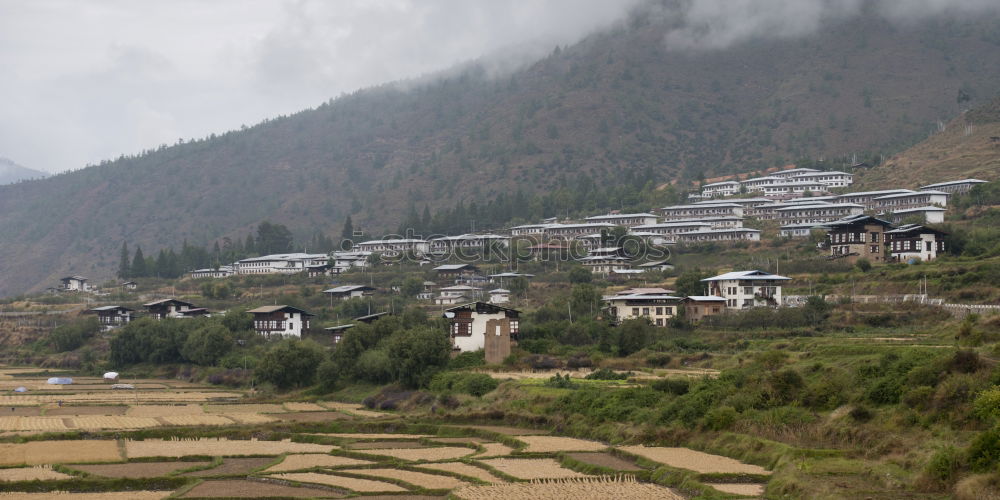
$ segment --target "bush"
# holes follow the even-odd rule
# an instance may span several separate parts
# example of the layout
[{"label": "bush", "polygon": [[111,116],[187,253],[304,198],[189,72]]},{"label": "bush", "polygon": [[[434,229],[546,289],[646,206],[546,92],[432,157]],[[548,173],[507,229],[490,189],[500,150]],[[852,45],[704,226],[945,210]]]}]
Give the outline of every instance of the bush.
[{"label": "bush", "polygon": [[388,355],[393,371],[393,377],[406,387],[412,388],[426,387],[435,373],[444,368],[449,362],[451,347],[448,337],[433,327],[419,327],[391,334],[388,344]]},{"label": "bush", "polygon": [[538,354],[527,357],[525,361],[532,369],[541,370],[546,370],[560,368],[562,365],[559,359],[549,356]]},{"label": "bush", "polygon": [[665,353],[654,353],[647,356],[646,361],[647,364],[654,367],[664,367],[669,365],[672,361],[672,357]]},{"label": "bush", "polygon": [[872,411],[867,408],[863,406],[858,406],[853,408],[852,408],[848,414],[854,421],[859,422],[866,422],[872,419],[874,415]]},{"label": "bush", "polygon": [[546,387],[565,389],[575,389],[579,386],[570,379],[569,375],[562,376],[557,373],[557,374],[545,381],[543,385]]},{"label": "bush", "polygon": [[680,396],[688,393],[690,387],[690,383],[687,379],[675,378],[666,378],[652,382],[651,387],[655,390]]},{"label": "bush", "polygon": [[448,363],[448,369],[452,370],[482,366],[486,365],[485,356],[485,352],[482,350],[471,352],[463,352],[452,358]]},{"label": "bush", "polygon": [[92,316],[87,318],[79,320],[63,325],[58,326],[51,331],[49,337],[55,348],[59,352],[71,351],[80,347],[88,340],[100,331],[100,325],[97,318]]},{"label": "bush", "polygon": [[994,419],[1000,416],[1000,387],[994,386],[979,393],[974,401],[974,411],[977,416],[984,420]]},{"label": "bush", "polygon": [[279,342],[266,352],[261,360],[257,373],[262,381],[269,382],[282,389],[305,386],[313,383],[318,366],[324,357],[322,348],[314,342],[307,340],[287,339]]},{"label": "bush", "polygon": [[1000,462],[1000,432],[995,428],[978,435],[970,445],[967,451],[966,459],[971,469],[978,472],[983,472],[991,470]]},{"label": "bush", "polygon": [[733,408],[729,406],[714,407],[705,414],[705,426],[711,430],[721,431],[730,429],[739,417],[739,413]]},{"label": "bush", "polygon": [[429,387],[431,391],[442,393],[453,392],[460,392],[480,397],[494,390],[500,383],[487,374],[481,373],[442,372],[435,375],[431,380]]},{"label": "bush", "polygon": [[568,358],[566,364],[567,368],[575,369],[580,368],[591,367],[593,366],[593,362],[590,356],[584,353],[579,353],[581,354],[576,354]]},{"label": "bush", "polygon": [[857,260],[855,264],[856,267],[863,272],[866,273],[872,268],[871,262],[867,259],[862,258]]},{"label": "bush", "polygon": [[948,446],[940,449],[933,455],[924,470],[924,475],[931,480],[937,483],[948,483],[952,482],[957,472],[962,466],[962,458],[959,452],[953,446]]},{"label": "bush", "polygon": [[359,356],[354,368],[356,377],[362,380],[378,384],[385,383],[392,380],[392,364],[385,350],[377,349],[373,349],[364,352]]},{"label": "bush", "polygon": [[585,378],[589,380],[627,380],[632,374],[631,372],[627,373],[619,373],[607,368],[602,368],[587,375]]}]

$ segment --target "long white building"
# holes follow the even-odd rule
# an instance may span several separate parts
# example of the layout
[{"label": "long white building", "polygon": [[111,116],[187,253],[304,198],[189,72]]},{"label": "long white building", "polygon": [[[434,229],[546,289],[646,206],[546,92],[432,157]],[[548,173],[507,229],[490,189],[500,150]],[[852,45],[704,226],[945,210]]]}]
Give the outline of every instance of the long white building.
[{"label": "long white building", "polygon": [[399,253],[412,252],[416,254],[423,254],[428,252],[430,243],[428,241],[420,239],[404,239],[393,239],[371,240],[354,244],[354,249],[359,251],[379,253],[390,252],[395,252]]},{"label": "long white building", "polygon": [[293,274],[305,271],[314,266],[325,266],[329,259],[327,254],[287,253],[289,254],[274,254],[240,260],[234,264],[235,274],[245,275],[250,274]]},{"label": "long white building", "polygon": [[740,204],[725,202],[718,203],[700,203],[689,205],[678,205],[665,207],[660,209],[665,221],[681,220],[720,216],[727,216],[742,217],[744,212],[744,207]]},{"label": "long white building", "polygon": [[652,224],[657,221],[657,216],[649,213],[632,213],[630,214],[611,214],[587,217],[585,220],[591,223],[608,223],[619,226],[631,227],[641,225]]}]

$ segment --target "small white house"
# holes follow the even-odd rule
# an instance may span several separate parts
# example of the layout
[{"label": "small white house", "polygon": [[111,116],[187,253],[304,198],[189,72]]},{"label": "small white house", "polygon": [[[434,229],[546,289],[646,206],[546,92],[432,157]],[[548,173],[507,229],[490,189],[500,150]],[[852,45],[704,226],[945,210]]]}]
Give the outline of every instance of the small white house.
[{"label": "small white house", "polygon": [[322,292],[327,295],[333,300],[348,300],[354,298],[358,298],[371,295],[376,290],[372,287],[363,285],[343,285],[325,290]]},{"label": "small white house", "polygon": [[741,183],[737,181],[723,181],[721,182],[710,183],[702,186],[701,195],[706,198],[721,197],[728,197],[739,193],[741,188]]},{"label": "small white house", "polygon": [[63,292],[64,291],[91,291],[91,287],[88,283],[88,278],[75,275],[61,278]]},{"label": "small white house", "polygon": [[310,329],[310,319],[313,315],[303,310],[287,305],[275,305],[271,306],[263,306],[246,312],[253,314],[255,332],[268,337],[273,335],[301,337],[304,331]]},{"label": "small white house", "polygon": [[944,232],[916,224],[909,224],[885,232],[886,242],[891,260],[898,262],[908,262],[913,260],[926,261],[934,260],[937,256],[945,251]]},{"label": "small white house", "polygon": [[500,288],[489,291],[489,302],[495,304],[502,304],[509,303],[510,299],[511,291],[506,289]]},{"label": "small white house", "polygon": [[444,317],[449,320],[450,335],[454,349],[463,352],[472,352],[483,349],[488,351],[486,335],[492,335],[500,337],[506,332],[512,342],[516,340],[519,333],[519,311],[482,302],[475,302],[445,310]]},{"label": "small white house", "polygon": [[779,307],[782,303],[782,294],[781,289],[782,283],[790,280],[790,278],[756,270],[731,272],[701,280],[707,283],[709,290],[709,295],[726,298],[727,309],[742,309],[756,307]]},{"label": "small white house", "polygon": [[453,305],[463,303],[463,301],[474,300],[480,296],[482,292],[480,288],[468,285],[453,285],[455,286],[444,287],[439,289],[439,295],[434,299],[436,305]]}]

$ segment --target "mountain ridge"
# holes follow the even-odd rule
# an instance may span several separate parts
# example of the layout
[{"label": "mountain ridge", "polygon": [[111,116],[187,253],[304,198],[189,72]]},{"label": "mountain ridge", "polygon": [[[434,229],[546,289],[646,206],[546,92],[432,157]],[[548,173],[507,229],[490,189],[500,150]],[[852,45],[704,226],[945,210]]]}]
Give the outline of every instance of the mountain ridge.
[{"label": "mountain ridge", "polygon": [[22,181],[45,178],[47,174],[43,172],[20,165],[8,158],[0,156],[0,185],[12,184]]},{"label": "mountain ridge", "polygon": [[582,184],[612,185],[639,174],[659,183],[784,165],[798,158],[846,157],[853,153],[897,151],[924,138],[934,122],[956,115],[960,90],[971,96],[991,94],[1000,76],[1000,37],[995,36],[993,20],[930,24],[904,29],[876,19],[832,25],[814,36],[793,40],[758,40],[731,48],[694,53],[666,51],[663,47],[664,20],[641,19],[585,38],[501,79],[490,78],[482,66],[472,65],[434,81],[412,85],[386,85],[349,94],[304,111],[249,127],[55,176],[0,189],[0,252],[7,257],[0,262],[0,295],[42,288],[64,273],[111,277],[123,240],[148,252],[186,240],[198,244],[244,236],[259,222],[267,219],[288,225],[300,239],[316,231],[337,235],[347,214],[371,236],[395,227],[410,206],[439,210],[460,203],[483,202],[519,188],[534,194]]}]

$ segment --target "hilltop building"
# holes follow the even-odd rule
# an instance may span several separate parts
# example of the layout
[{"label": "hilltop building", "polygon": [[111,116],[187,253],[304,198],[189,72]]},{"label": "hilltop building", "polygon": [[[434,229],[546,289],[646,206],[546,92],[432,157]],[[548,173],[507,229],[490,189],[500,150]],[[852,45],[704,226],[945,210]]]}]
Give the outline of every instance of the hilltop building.
[{"label": "hilltop building", "polygon": [[912,260],[929,261],[934,259],[945,250],[944,238],[947,234],[938,230],[915,224],[909,224],[885,232],[887,246],[889,253],[889,260],[897,262],[906,262]]},{"label": "hilltop building", "polygon": [[602,297],[609,314],[615,324],[619,324],[626,320],[645,318],[657,326],[666,326],[670,319],[674,318],[683,306],[683,298],[674,296],[672,291],[660,288],[632,288],[616,293],[618,294]]},{"label": "hilltop building", "polygon": [[310,319],[313,315],[303,310],[287,305],[261,306],[246,312],[253,314],[254,328],[256,332],[267,337],[274,335],[298,337],[310,329]]},{"label": "hilltop building", "polygon": [[731,309],[743,309],[755,307],[778,307],[782,305],[782,283],[790,280],[790,278],[756,270],[749,271],[735,271],[701,280],[709,284],[709,295],[717,297],[721,297],[726,300],[726,308]]}]

